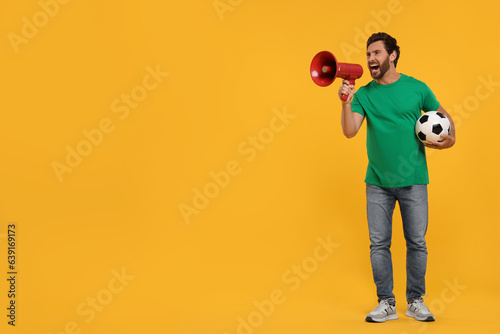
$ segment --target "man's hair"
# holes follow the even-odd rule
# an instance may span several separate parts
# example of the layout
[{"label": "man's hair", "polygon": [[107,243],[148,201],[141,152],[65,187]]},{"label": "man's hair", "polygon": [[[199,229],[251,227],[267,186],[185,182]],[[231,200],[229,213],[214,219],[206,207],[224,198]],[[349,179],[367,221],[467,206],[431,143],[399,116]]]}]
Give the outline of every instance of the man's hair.
[{"label": "man's hair", "polygon": [[400,54],[400,48],[397,44],[397,40],[391,36],[386,33],[382,32],[378,32],[380,33],[375,33],[371,35],[367,41],[367,49],[370,44],[371,44],[378,41],[382,41],[384,42],[384,46],[386,50],[390,55],[394,51],[396,51],[396,57],[394,61],[394,66],[396,67]]}]

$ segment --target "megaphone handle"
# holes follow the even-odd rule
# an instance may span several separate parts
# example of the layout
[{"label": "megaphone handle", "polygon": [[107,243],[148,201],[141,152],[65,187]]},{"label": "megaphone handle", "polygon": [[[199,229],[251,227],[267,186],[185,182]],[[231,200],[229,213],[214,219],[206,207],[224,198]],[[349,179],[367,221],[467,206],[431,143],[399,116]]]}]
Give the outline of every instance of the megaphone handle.
[{"label": "megaphone handle", "polygon": [[[341,98],[343,101],[347,101],[348,97],[348,95],[343,94],[342,93]],[[355,84],[355,80],[348,80],[349,84],[349,85],[353,85]]]}]

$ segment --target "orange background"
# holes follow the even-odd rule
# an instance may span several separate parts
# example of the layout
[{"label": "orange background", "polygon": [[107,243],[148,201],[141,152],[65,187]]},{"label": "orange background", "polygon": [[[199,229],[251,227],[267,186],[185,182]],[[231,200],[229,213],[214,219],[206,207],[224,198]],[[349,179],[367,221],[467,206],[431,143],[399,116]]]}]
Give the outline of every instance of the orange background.
[{"label": "orange background", "polygon": [[[15,328],[7,324],[7,280],[0,280],[2,332],[9,333],[263,333],[489,333],[498,327],[498,289],[499,182],[498,138],[494,126],[499,123],[500,71],[498,64],[498,5],[492,1],[382,0],[340,4],[330,1],[274,1],[210,0],[182,1],[5,0],[0,3],[2,92],[0,194],[0,244],[3,276],[7,277],[7,225],[16,222],[17,315]],[[379,326],[363,322],[377,301],[371,273],[363,180],[366,168],[365,125],[354,139],[343,138],[340,125],[340,103],[336,94],[340,81],[324,89],[314,85],[309,74],[309,62],[318,51],[329,50],[341,61],[365,64],[365,38],[380,29],[396,37],[402,50],[397,70],[426,82],[457,124],[457,142],[454,148],[429,154],[430,224],[427,237],[429,253],[426,302],[438,320],[430,325],[405,318],[405,248],[399,212],[395,210],[392,248],[399,319]],[[356,82],[357,88],[370,82],[368,73]]]}]

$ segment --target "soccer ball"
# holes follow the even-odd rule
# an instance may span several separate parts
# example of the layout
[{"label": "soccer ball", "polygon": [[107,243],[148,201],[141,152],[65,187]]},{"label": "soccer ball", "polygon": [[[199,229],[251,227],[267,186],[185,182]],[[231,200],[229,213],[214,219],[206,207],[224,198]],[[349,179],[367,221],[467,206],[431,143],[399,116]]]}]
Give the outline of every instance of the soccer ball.
[{"label": "soccer ball", "polygon": [[437,111],[430,111],[421,115],[417,121],[415,127],[415,132],[417,136],[421,142],[425,143],[429,140],[441,142],[440,135],[443,134],[450,134],[451,126],[449,121],[445,115]]}]

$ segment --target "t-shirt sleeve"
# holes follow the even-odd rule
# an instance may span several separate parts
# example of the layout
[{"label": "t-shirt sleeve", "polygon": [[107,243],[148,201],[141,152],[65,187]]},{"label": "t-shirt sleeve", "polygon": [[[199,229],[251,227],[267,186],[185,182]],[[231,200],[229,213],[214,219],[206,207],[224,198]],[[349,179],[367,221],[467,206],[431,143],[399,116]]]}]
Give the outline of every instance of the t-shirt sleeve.
[{"label": "t-shirt sleeve", "polygon": [[360,114],[364,117],[366,116],[363,107],[362,107],[356,94],[355,94],[351,103],[351,108],[352,112],[355,112]]},{"label": "t-shirt sleeve", "polygon": [[438,109],[440,105],[431,89],[425,84],[424,83],[423,92],[423,103],[422,110],[425,112],[430,111],[434,111]]}]

